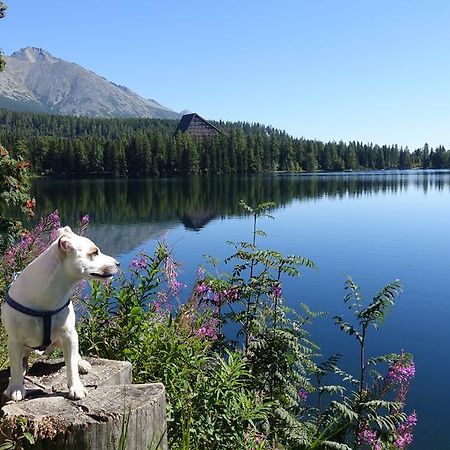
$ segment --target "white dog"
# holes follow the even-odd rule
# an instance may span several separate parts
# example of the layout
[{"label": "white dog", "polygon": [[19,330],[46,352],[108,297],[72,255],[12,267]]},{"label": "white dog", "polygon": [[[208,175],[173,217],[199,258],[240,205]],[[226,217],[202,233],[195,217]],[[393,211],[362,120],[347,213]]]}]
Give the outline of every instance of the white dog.
[{"label": "white dog", "polygon": [[88,239],[73,233],[69,227],[59,228],[57,239],[37,258],[24,269],[10,287],[1,309],[2,320],[8,335],[8,351],[11,371],[9,384],[4,394],[16,402],[25,397],[24,376],[29,355],[32,350],[42,350],[47,348],[48,353],[54,345],[62,347],[67,371],[69,394],[70,399],[80,399],[86,396],[87,392],[80,380],[78,371],[86,373],[90,368],[89,362],[81,360],[78,349],[78,337],[75,327],[75,316],[73,306],[70,301],[72,289],[80,280],[90,278],[105,280],[109,279],[118,272],[119,262],[112,257],[102,254],[96,245]]}]

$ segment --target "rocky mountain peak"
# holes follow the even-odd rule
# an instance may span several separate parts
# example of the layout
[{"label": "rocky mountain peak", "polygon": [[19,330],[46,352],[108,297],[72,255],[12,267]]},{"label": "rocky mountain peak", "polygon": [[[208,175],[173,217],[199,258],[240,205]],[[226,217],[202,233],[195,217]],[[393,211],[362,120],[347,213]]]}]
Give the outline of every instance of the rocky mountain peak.
[{"label": "rocky mountain peak", "polygon": [[146,99],[126,87],[114,83],[78,65],[56,57],[44,49],[36,47],[26,47],[5,58],[6,66],[5,70],[0,73],[0,107],[21,111],[44,112],[48,113],[97,117],[143,117],[176,119],[181,116],[174,111],[154,101]]},{"label": "rocky mountain peak", "polygon": [[52,62],[50,61],[58,60],[52,54],[45,50],[41,48],[35,47],[27,47],[19,50],[13,53],[11,57],[24,61],[31,63],[39,62],[43,61],[47,61]]}]

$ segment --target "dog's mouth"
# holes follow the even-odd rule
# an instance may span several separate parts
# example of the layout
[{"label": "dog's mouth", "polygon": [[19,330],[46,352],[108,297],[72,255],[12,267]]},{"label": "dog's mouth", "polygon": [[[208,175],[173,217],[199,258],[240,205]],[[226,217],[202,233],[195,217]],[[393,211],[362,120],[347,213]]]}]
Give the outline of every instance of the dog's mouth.
[{"label": "dog's mouth", "polygon": [[98,273],[92,272],[94,273],[90,273],[90,277],[102,280],[107,280],[112,279],[113,275],[111,274]]}]

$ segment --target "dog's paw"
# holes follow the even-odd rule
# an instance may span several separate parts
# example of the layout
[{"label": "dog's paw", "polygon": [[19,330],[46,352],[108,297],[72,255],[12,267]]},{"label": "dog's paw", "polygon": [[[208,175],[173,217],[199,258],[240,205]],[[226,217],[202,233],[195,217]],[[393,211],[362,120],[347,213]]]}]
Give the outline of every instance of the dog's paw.
[{"label": "dog's paw", "polygon": [[87,374],[91,369],[92,368],[90,363],[87,361],[80,358],[78,360],[78,370],[80,374]]},{"label": "dog's paw", "polygon": [[26,392],[26,388],[22,385],[12,385],[10,384],[5,391],[4,395],[8,398],[14,401],[20,401],[25,398]]},{"label": "dog's paw", "polygon": [[70,399],[74,400],[78,400],[84,398],[88,395],[88,392],[85,387],[81,384],[77,384],[70,387],[69,388],[69,393],[68,395]]}]

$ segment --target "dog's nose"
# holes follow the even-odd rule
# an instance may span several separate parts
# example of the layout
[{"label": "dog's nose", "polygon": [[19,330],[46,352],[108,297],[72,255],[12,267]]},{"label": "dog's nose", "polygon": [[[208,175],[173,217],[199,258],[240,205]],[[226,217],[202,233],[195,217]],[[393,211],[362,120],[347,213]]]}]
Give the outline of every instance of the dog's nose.
[{"label": "dog's nose", "polygon": [[117,267],[120,267],[120,263],[117,259],[115,262],[115,263]]}]

